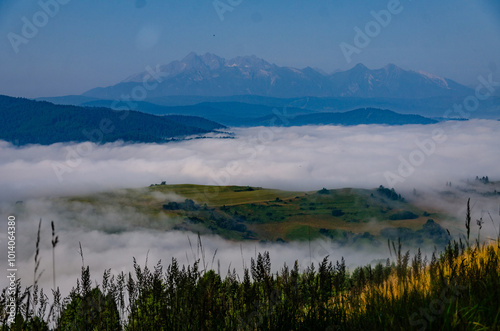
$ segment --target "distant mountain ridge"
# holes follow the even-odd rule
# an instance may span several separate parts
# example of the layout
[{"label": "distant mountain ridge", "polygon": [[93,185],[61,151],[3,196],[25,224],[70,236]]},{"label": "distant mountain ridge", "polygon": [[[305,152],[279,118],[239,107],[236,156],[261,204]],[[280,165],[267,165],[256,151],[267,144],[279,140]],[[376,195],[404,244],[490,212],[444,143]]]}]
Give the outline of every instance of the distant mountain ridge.
[{"label": "distant mountain ridge", "polygon": [[215,132],[226,127],[220,124],[200,117],[175,115],[169,116],[156,116],[135,111],[120,112],[107,108],[69,106],[65,105],[57,105],[47,102],[4,96],[0,95],[0,140],[11,142],[16,145],[35,144],[47,145],[60,142],[78,142],[91,141],[97,143],[105,143],[121,140],[127,142],[165,142],[170,140],[181,139],[187,136],[197,136]]},{"label": "distant mountain ridge", "polygon": [[[279,110],[277,114],[272,113],[264,116],[245,118],[229,117],[224,124],[231,126],[282,126],[289,127],[294,126],[317,125],[332,125],[345,126],[368,125],[401,125],[416,124],[425,125],[437,123],[439,121],[414,114],[400,114],[386,109],[368,108],[360,108],[344,112],[324,112],[298,113],[294,115],[286,109],[282,114]],[[215,109],[222,111],[219,104],[206,104]]]},{"label": "distant mountain ridge", "polygon": [[330,112],[315,113],[315,114],[300,115],[290,120],[290,125],[340,125],[347,126],[367,124],[394,125],[421,124],[433,124],[438,122],[438,121],[417,115],[400,114],[386,109],[365,108],[344,112],[338,112],[334,113]]},{"label": "distant mountain ridge", "polygon": [[[464,96],[471,93],[471,89],[451,80],[426,73],[402,69],[392,63],[382,68],[371,70],[360,63],[349,70],[326,74],[309,67],[302,69],[283,67],[268,62],[255,56],[239,56],[232,59],[225,59],[210,53],[199,55],[192,52],[181,60],[173,61],[157,68],[160,83],[147,93],[147,99],[171,96],[212,96],[216,97],[240,95],[254,95],[283,98],[302,97],[308,96],[317,97],[394,98],[419,98]],[[117,99],[124,94],[129,94],[134,87],[148,80],[153,80],[150,70],[129,76],[121,82],[112,86],[91,89],[82,96],[104,99]]]},{"label": "distant mountain ridge", "polygon": [[[371,107],[365,107],[347,111],[339,112],[317,111],[295,107],[276,107],[236,102],[205,102],[194,105],[176,106],[163,106],[146,102],[138,102],[138,108],[143,112],[158,115],[169,115],[178,114],[186,116],[199,116],[227,126],[239,127],[260,126],[290,126],[313,125],[339,125],[348,126],[364,124],[402,125],[409,124],[432,124],[438,121],[415,114],[402,114],[390,110]],[[103,107],[111,107],[114,102],[110,100],[99,100],[86,102],[86,106]]]},{"label": "distant mountain ridge", "polygon": [[[220,104],[235,103],[244,103],[248,105],[263,106],[280,109],[285,108],[289,109],[293,108],[302,109],[303,113],[312,111],[327,112],[336,112],[347,111],[360,108],[370,108],[389,109],[401,114],[417,114],[425,117],[445,119],[446,115],[454,104],[462,104],[465,97],[438,97],[414,99],[396,98],[372,98],[338,97],[324,98],[316,97],[279,98],[251,95],[236,95],[223,97],[183,96],[170,96],[145,99],[148,101],[136,101],[134,109],[140,111],[153,114],[165,114],[165,107],[192,106],[204,103]],[[103,107],[111,107],[116,101],[83,96],[68,95],[67,96],[39,98],[35,100],[47,101],[57,104],[82,106]],[[500,111],[500,97],[493,97],[482,102],[478,110],[471,114],[471,118],[498,119]],[[450,114],[454,118],[458,118],[460,114]],[[199,116],[204,117],[205,113]]]}]

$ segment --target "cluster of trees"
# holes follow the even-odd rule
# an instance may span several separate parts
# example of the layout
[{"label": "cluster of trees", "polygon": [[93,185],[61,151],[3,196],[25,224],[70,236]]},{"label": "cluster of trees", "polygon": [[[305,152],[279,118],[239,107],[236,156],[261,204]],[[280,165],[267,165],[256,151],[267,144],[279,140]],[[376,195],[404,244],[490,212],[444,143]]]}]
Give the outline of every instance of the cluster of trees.
[{"label": "cluster of trees", "polygon": [[148,187],[161,186],[166,185],[166,181],[161,181],[161,183],[159,184],[150,184],[150,186]]},{"label": "cluster of trees", "polygon": [[402,196],[395,191],[394,188],[389,189],[384,187],[383,185],[380,185],[378,189],[377,190],[378,193],[392,200],[405,202],[405,200]]},{"label": "cluster of trees", "polygon": [[334,229],[329,229],[321,228],[319,231],[320,234],[329,238],[334,242],[342,246],[351,245],[359,247],[360,246],[368,243],[374,246],[379,246],[382,244],[373,235],[368,232],[359,233],[355,233],[351,231],[346,230]]},{"label": "cluster of trees", "polygon": [[169,203],[162,205],[163,209],[168,210],[178,210],[195,211],[201,209],[201,206],[195,203],[193,200],[189,199],[185,199],[185,201],[183,202],[167,202]]},{"label": "cluster of trees", "polygon": [[330,191],[328,189],[324,188],[320,189],[322,190],[317,191],[318,194],[330,194]]},{"label": "cluster of trees", "polygon": [[411,219],[415,219],[419,217],[418,215],[410,211],[399,211],[401,212],[397,212],[389,216],[389,219],[392,220],[402,220]]},{"label": "cluster of trees", "polygon": [[246,224],[242,224],[246,221],[245,216],[240,216],[236,213],[235,215],[231,215],[227,213],[216,211],[218,210],[211,210],[208,217],[209,222],[213,222],[218,227],[224,229],[231,230],[239,232],[246,232],[246,237],[244,238],[249,238],[253,234],[247,230]]},{"label": "cluster of trees", "polygon": [[421,229],[417,230],[413,230],[409,228],[405,227],[400,227],[392,228],[394,227],[383,228],[380,232],[381,237],[394,241],[399,239],[403,241],[408,244],[413,243],[417,245],[421,245],[425,239],[431,240],[433,244],[439,247],[445,247],[451,238],[447,231],[432,219],[428,219]]},{"label": "cluster of trees", "polygon": [[186,220],[193,223],[204,223],[207,227],[209,229],[216,232],[220,230],[228,230],[243,233],[245,238],[249,238],[253,235],[247,229],[246,225],[243,224],[246,220],[245,216],[241,215],[241,216],[236,212],[233,214],[228,213],[229,209],[225,206],[222,206],[219,211],[215,208],[210,208],[205,204],[202,206],[196,203],[191,199],[185,199],[185,202],[174,202],[172,201],[162,205],[162,209],[170,211],[181,211],[185,212]]},{"label": "cluster of trees", "polygon": [[475,180],[480,182],[484,184],[488,184],[489,183],[489,179],[488,176],[484,176],[480,178],[479,176],[476,176]]},{"label": "cluster of trees", "polygon": [[339,217],[344,215],[345,214],[341,209],[337,208],[332,208],[332,216]]}]

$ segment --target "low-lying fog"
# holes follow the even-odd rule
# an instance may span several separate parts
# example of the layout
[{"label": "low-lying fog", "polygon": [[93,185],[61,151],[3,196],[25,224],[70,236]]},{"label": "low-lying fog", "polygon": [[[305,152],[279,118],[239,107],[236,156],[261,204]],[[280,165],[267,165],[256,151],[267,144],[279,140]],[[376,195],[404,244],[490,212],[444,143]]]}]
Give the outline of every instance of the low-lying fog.
[{"label": "low-lying fog", "polygon": [[[32,285],[35,243],[39,218],[43,219],[40,244],[41,269],[45,270],[40,280],[41,286],[52,287],[52,262],[50,221],[54,220],[59,242],[55,251],[57,283],[66,297],[80,272],[81,260],[78,250],[81,241],[86,265],[90,265],[93,278],[100,282],[103,270],[109,268],[115,273],[122,270],[132,272],[132,256],[143,265],[148,254],[150,268],[161,259],[165,267],[175,256],[181,263],[191,263],[202,255],[197,251],[196,234],[179,232],[160,232],[147,229],[124,231],[111,234],[101,229],[102,222],[120,222],[131,217],[144,217],[127,208],[110,210],[104,219],[90,220],[85,225],[67,221],[69,211],[47,199],[51,197],[83,194],[120,188],[144,187],[162,181],[172,184],[190,183],[220,185],[245,185],[294,190],[352,187],[373,188],[383,185],[409,196],[414,188],[419,192],[418,204],[432,204],[464,220],[465,204],[470,195],[473,208],[473,220],[484,217],[483,233],[495,238],[498,228],[498,196],[488,198],[470,193],[460,193],[458,201],[436,200],[438,190],[445,190],[447,181],[455,187],[466,184],[462,180],[485,176],[491,181],[500,180],[500,121],[473,120],[465,122],[449,122],[432,125],[385,126],[365,125],[352,127],[314,126],[283,128],[256,128],[234,129],[236,139],[215,139],[193,140],[164,144],[120,144],[94,145],[90,143],[16,147],[0,141],[0,193],[2,225],[0,240],[1,251],[6,252],[7,217],[14,214],[17,218],[16,242],[18,274],[24,285]],[[214,236],[202,236],[206,265],[217,270],[219,259],[222,277],[229,267],[240,271],[244,262],[248,267],[256,252],[270,251],[274,271],[286,263],[291,266],[296,259],[303,267],[311,261],[318,264],[326,254],[334,261],[344,256],[348,265],[366,264],[377,258],[388,258],[387,246],[378,251],[358,252],[337,248],[328,242],[278,244],[242,243],[230,242]],[[2,267],[7,265],[7,254],[3,252],[0,260]],[[6,277],[0,277],[0,289],[7,285]],[[15,213],[20,204],[22,200],[22,212]],[[447,224],[456,228],[464,227],[460,224]],[[495,225],[489,220],[488,211],[493,218]],[[218,252],[212,265],[213,253]]]}]

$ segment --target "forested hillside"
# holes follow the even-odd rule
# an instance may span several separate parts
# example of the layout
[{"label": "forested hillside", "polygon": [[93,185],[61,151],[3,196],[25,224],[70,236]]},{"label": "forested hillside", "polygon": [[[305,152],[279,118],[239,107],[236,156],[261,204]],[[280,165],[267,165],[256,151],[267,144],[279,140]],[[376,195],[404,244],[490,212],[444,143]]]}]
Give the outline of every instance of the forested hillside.
[{"label": "forested hillside", "polygon": [[106,108],[100,108],[57,105],[47,102],[4,96],[0,96],[0,139],[8,141],[16,145],[37,144],[47,145],[59,142],[76,142],[91,141],[97,143],[103,143],[121,140],[128,142],[164,142],[174,138],[180,138],[184,136],[203,134],[225,127],[221,124],[198,117],[188,116],[156,116],[135,111],[123,110],[119,111]]}]

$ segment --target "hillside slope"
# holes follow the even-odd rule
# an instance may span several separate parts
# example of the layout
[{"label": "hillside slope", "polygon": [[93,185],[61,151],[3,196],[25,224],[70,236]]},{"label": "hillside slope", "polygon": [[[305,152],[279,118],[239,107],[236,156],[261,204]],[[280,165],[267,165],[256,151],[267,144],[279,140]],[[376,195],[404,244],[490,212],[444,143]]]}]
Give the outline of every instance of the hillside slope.
[{"label": "hillside slope", "polygon": [[118,111],[105,108],[88,108],[73,106],[55,105],[51,103],[20,98],[14,98],[0,95],[0,139],[14,143],[15,145],[34,144],[46,145],[61,142],[75,142],[92,141],[98,143],[103,143],[121,140],[128,142],[162,142],[191,135],[205,134],[225,127],[221,124],[198,117],[186,116],[156,116],[135,111]]},{"label": "hillside slope", "polygon": [[[331,240],[343,246],[358,247],[369,245],[379,246],[388,240],[400,238],[409,245],[429,244],[443,246],[448,236],[438,223],[447,217],[437,212],[423,210],[409,203],[393,190],[382,187],[375,189],[350,189],[322,190],[310,192],[296,192],[245,186],[164,185],[151,185],[144,189],[134,189],[61,199],[57,203],[72,211],[80,224],[87,224],[89,219],[101,219],[99,226],[106,232],[125,231],[139,227],[153,228],[160,231],[171,230],[182,230],[210,234],[217,234],[228,239],[240,240],[285,241],[309,240],[321,238]],[[126,207],[141,217],[125,220],[119,225],[111,221],[109,225],[105,224],[109,207],[118,212]],[[85,213],[89,210],[93,210],[92,216]]]}]

